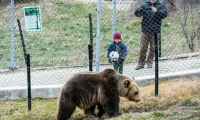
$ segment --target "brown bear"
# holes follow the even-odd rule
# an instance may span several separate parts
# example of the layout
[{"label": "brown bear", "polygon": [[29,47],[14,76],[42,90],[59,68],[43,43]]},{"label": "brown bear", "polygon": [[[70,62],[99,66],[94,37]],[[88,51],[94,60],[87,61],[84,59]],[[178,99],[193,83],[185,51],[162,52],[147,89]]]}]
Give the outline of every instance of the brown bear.
[{"label": "brown bear", "polygon": [[131,101],[139,102],[141,100],[139,96],[139,89],[137,85],[133,79],[124,75],[117,73],[115,70],[111,69],[106,69],[100,72],[90,72],[78,73],[69,78],[64,86],[61,91],[58,103],[58,105],[57,120],[66,120],[70,118],[74,111],[77,105],[80,109],[84,109],[85,114],[88,115],[92,115],[97,116],[93,113],[97,105],[98,110],[97,117],[101,117],[104,113],[106,113],[111,117],[119,115],[119,105],[120,97],[118,96],[124,97]]}]

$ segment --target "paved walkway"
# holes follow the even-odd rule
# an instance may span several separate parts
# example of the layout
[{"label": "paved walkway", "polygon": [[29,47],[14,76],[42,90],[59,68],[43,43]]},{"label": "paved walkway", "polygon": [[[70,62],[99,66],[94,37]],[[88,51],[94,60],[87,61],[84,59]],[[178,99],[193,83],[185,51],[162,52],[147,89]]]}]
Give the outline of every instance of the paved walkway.
[{"label": "paved walkway", "polygon": [[[64,84],[67,79],[74,74],[78,72],[84,71],[88,71],[88,67],[80,67],[68,68],[62,67],[64,68],[46,69],[36,70],[32,69],[31,74],[31,84],[32,86],[53,85],[59,85]],[[194,58],[190,58],[175,60],[167,60],[159,61],[159,75],[161,76],[167,74],[172,74],[190,71],[193,70],[200,70],[200,58],[198,57],[192,57]],[[0,88],[5,87],[16,87],[27,86],[27,74],[25,69],[24,71],[10,72],[4,72],[0,73]],[[124,74],[130,76],[134,76],[136,80],[136,81],[146,76],[154,76],[155,74],[155,68],[149,69],[145,67],[144,69],[138,70],[133,69],[136,67],[137,63],[128,63],[124,65]],[[101,65],[99,70],[102,70],[106,68],[112,68],[112,65]],[[94,66],[93,71],[95,71],[95,67]]]}]

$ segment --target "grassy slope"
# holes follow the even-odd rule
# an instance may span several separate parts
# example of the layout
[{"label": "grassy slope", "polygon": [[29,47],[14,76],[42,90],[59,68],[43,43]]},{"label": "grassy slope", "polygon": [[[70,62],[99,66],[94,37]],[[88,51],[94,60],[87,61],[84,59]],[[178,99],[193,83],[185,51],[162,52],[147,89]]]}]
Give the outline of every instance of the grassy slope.
[{"label": "grassy slope", "polygon": [[[55,66],[88,65],[88,50],[87,48],[90,40],[89,33],[89,21],[88,14],[91,13],[93,22],[94,50],[94,57],[95,59],[96,45],[96,29],[97,15],[96,11],[97,5],[96,3],[85,3],[69,1],[61,1],[53,0],[55,1],[42,2],[38,2],[41,9],[43,29],[41,32],[28,32],[24,30],[24,22],[23,7],[28,6],[34,6],[38,4],[32,3],[28,3],[18,4],[15,6],[15,60],[19,67],[24,67],[24,60],[20,37],[19,38],[18,27],[16,21],[16,19],[20,19],[22,25],[23,31],[27,52],[31,54],[31,61],[32,67],[43,66]],[[117,16],[116,31],[121,31],[124,42],[128,48],[128,55],[126,61],[134,61],[138,60],[139,46],[139,40],[141,28],[141,19],[131,18],[129,16],[130,13],[124,10],[117,11]],[[169,16],[163,20],[162,29],[162,56],[174,55],[177,54],[188,53],[189,51],[188,47],[184,38],[181,32],[180,25],[180,20],[176,19],[175,20],[173,16]],[[10,21],[10,6],[5,6],[0,9],[0,17],[4,19],[0,20],[0,42],[0,63],[6,63],[4,64],[0,64],[0,69],[4,69],[7,68],[6,64],[10,59]],[[106,2],[102,4],[101,15],[101,47],[100,63],[104,63],[107,62],[106,55],[106,50],[108,45],[111,41],[112,25],[112,10],[107,6],[113,3]]]},{"label": "grassy slope", "polygon": [[[77,65],[82,64],[80,65],[88,64],[87,59],[87,46],[89,42],[89,27],[88,14],[91,13],[93,22],[93,32],[95,38],[96,30],[96,3],[86,3],[88,4],[73,2],[66,2],[50,1],[47,3],[39,3],[41,9],[43,28],[42,32],[28,32],[24,30],[23,6],[31,6],[26,3],[22,4],[18,4],[15,8],[15,19],[20,19],[21,21],[27,52],[31,54],[32,58],[32,67],[41,66]],[[127,57],[127,61],[137,60],[139,45],[140,21],[136,20],[126,21],[119,19],[117,24],[116,31],[120,31],[123,35],[124,41],[127,45],[129,49],[129,56]],[[0,52],[0,63],[10,61],[10,30],[9,26],[10,22],[8,22],[10,17],[9,14],[10,7],[6,7],[1,9],[1,17],[4,18],[0,23],[1,28],[4,28],[0,32],[1,49]],[[106,62],[106,50],[108,45],[111,41],[112,25],[112,12],[105,4],[102,6],[101,33],[101,62]],[[18,31],[18,26],[15,20],[15,60],[19,66],[24,66],[23,53],[21,43]],[[117,17],[126,19],[124,16],[124,11],[119,11]],[[1,64],[0,68],[5,68],[7,67]],[[96,47],[96,41],[94,38],[94,47]],[[170,27],[168,26],[163,26],[163,29]],[[78,63],[73,61],[77,61],[79,59]]]},{"label": "grassy slope", "polygon": [[[172,81],[167,81],[159,83],[159,96],[157,97],[154,96],[154,85],[140,86],[141,92],[141,96],[144,101],[137,103],[131,102],[121,97],[120,107],[120,111],[123,115],[113,118],[108,118],[107,115],[103,116],[109,120],[146,120],[153,119],[157,120],[164,119],[162,120],[168,119],[172,120],[179,119],[192,119],[190,120],[200,119],[200,87],[199,78],[189,79],[184,78],[182,79],[175,79]],[[56,115],[57,99],[44,99],[36,98],[32,100],[32,110],[28,112],[27,104],[27,100],[18,100],[12,101],[10,100],[0,101],[0,120],[16,120],[20,119],[27,120],[29,119],[34,120],[54,120]],[[84,115],[82,110],[77,109],[71,117],[77,120],[93,120],[97,118],[86,118]],[[193,106],[192,108],[178,109],[176,107],[180,105],[187,106]]]}]

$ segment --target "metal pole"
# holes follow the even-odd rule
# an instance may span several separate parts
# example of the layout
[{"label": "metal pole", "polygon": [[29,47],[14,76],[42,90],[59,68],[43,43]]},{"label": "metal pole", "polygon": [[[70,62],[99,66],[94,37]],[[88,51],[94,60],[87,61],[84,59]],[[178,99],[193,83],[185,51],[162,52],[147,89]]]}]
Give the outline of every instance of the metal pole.
[{"label": "metal pole", "polygon": [[94,71],[92,70],[93,56],[93,38],[92,25],[92,18],[91,14],[89,14],[89,18],[90,32],[90,44],[88,45],[89,57],[89,71]]},{"label": "metal pole", "polygon": [[98,0],[97,11],[97,32],[96,41],[97,39],[96,44],[96,71],[99,71],[99,67],[100,53],[100,28],[101,24],[100,26],[101,18],[101,0]]},{"label": "metal pole", "polygon": [[89,71],[92,71],[92,45],[90,43],[88,46],[89,58]]},{"label": "metal pole", "polygon": [[159,35],[159,57],[161,57],[161,32]]},{"label": "metal pole", "polygon": [[28,53],[26,59],[27,57],[27,79],[28,93],[28,109],[30,112],[31,108],[31,83],[30,70],[30,56]]},{"label": "metal pole", "polygon": [[89,14],[89,19],[90,31],[90,44],[93,45],[93,31],[92,18],[91,14]]},{"label": "metal pole", "polygon": [[30,55],[28,54],[26,54],[26,50],[23,36],[21,28],[21,25],[19,19],[17,19],[19,30],[22,44],[24,55],[25,63],[27,66],[27,80],[28,94],[28,109],[30,112],[31,108],[31,84],[30,69]]},{"label": "metal pole", "polygon": [[11,69],[15,69],[16,67],[16,63],[14,61],[14,0],[11,0],[11,60],[12,61],[8,62],[7,66]]},{"label": "metal pole", "polygon": [[157,33],[154,33],[155,47],[155,96],[158,96],[158,83],[159,79],[158,74],[158,45],[157,42],[158,44],[157,39],[158,39],[157,36],[158,36]]},{"label": "metal pole", "polygon": [[113,36],[115,32],[116,28],[116,0],[113,0],[113,17],[112,30],[112,39],[110,40],[113,40]]},{"label": "metal pole", "polygon": [[17,19],[19,30],[22,44],[24,55],[25,60],[25,64],[27,64],[27,58],[25,57],[27,57],[25,45],[22,31],[21,26],[19,19]]}]

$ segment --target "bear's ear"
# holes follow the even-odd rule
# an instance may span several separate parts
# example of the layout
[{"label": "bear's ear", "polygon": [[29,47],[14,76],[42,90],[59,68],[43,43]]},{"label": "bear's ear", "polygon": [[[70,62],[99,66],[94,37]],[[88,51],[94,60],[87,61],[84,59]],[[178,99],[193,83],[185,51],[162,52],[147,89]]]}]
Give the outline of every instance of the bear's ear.
[{"label": "bear's ear", "polygon": [[130,84],[130,82],[127,78],[124,82],[123,86],[126,88],[128,88]]}]

